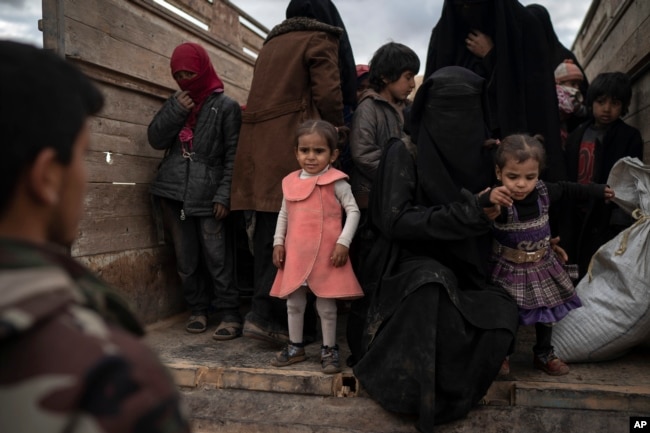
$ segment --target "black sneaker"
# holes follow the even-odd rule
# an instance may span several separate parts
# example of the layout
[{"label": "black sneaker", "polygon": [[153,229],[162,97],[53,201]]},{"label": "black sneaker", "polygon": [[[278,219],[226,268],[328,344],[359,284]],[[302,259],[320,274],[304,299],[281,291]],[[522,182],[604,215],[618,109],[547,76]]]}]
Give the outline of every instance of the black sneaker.
[{"label": "black sneaker", "polygon": [[341,371],[339,359],[339,349],[337,344],[333,346],[321,346],[321,363],[323,372],[329,374],[337,373]]},{"label": "black sneaker", "polygon": [[281,367],[304,361],[306,358],[304,347],[295,345],[290,343],[284,347],[282,351],[278,353],[274,359],[272,359],[271,364],[277,367]]}]

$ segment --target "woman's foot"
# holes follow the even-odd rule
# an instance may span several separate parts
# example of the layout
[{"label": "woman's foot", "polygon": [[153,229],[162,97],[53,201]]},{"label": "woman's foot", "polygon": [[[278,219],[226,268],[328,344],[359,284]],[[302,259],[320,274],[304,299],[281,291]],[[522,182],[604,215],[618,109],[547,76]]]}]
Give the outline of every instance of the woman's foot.
[{"label": "woman's foot", "polygon": [[509,357],[506,357],[503,361],[501,366],[500,368],[499,375],[501,376],[505,376],[510,374],[510,370]]},{"label": "woman's foot", "polygon": [[243,335],[244,337],[263,341],[272,343],[276,343],[285,344],[289,342],[289,337],[287,333],[283,333],[274,331],[270,329],[266,329],[259,325],[247,319],[244,324],[243,331]]},{"label": "woman's foot", "polygon": [[304,361],[306,358],[304,346],[301,342],[297,345],[292,343],[288,343],[276,356],[271,362],[272,365],[278,367],[282,367],[290,365],[296,363]]},{"label": "woman's foot", "polygon": [[534,355],[534,367],[550,375],[555,376],[560,376],[568,374],[570,370],[568,365],[555,355],[554,350],[544,355]]},{"label": "woman's foot", "polygon": [[340,372],[341,370],[340,366],[338,344],[333,346],[321,346],[321,363],[323,373],[331,374]]}]

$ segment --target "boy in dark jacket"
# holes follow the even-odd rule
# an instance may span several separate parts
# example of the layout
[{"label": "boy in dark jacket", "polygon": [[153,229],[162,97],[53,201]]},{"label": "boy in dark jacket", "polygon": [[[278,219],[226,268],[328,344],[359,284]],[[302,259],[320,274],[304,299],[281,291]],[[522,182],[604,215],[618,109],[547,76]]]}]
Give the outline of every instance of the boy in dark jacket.
[{"label": "boy in dark jacket", "polygon": [[[229,251],[224,221],[229,213],[232,173],[241,123],[241,110],[238,103],[223,94],[223,84],[216,73],[204,48],[194,43],[183,43],[175,49],[171,58],[171,72],[181,90],[168,99],[149,125],[148,138],[152,147],[167,151],[150,191],[160,201],[164,219],[170,230],[176,255],[178,273],[182,282],[185,299],[191,312],[186,328],[189,333],[203,333],[207,328],[207,314],[213,297],[220,323],[213,335],[214,340],[227,340],[241,336],[242,321],[239,311],[239,292],[233,281],[233,252]],[[205,287],[203,266],[207,267],[209,289]]]},{"label": "boy in dark jacket", "polygon": [[[619,72],[600,73],[591,84],[587,93],[587,106],[590,111],[590,118],[568,136],[565,155],[567,166],[568,180],[584,184],[593,183],[605,184],[611,169],[616,161],[623,157],[628,156],[643,159],[643,142],[640,132],[635,128],[626,124],[620,117],[627,114],[632,94],[630,81],[626,74]],[[567,218],[560,227],[561,240],[571,260],[578,262],[580,278],[585,275],[592,256],[600,246],[614,237],[633,222],[615,203],[604,203],[600,201],[594,201],[579,209],[569,205]]]}]

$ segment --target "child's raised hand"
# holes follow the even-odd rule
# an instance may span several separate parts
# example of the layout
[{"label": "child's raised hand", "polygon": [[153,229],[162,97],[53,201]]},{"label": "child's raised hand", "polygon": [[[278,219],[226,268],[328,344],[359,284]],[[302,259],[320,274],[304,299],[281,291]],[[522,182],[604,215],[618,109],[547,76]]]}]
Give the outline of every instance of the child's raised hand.
[{"label": "child's raised hand", "polygon": [[273,249],[273,264],[279,269],[283,269],[285,257],[285,247],[282,245],[276,245]]},{"label": "child's raised hand", "polygon": [[186,109],[191,111],[194,106],[194,102],[190,96],[188,91],[182,91],[177,94],[176,97],[177,101]]},{"label": "child's raised hand", "polygon": [[337,243],[335,246],[330,258],[331,262],[334,267],[341,267],[347,262],[349,249],[343,245]]},{"label": "child's raised hand", "polygon": [[608,186],[606,186],[604,192],[604,198],[606,202],[608,202],[615,197],[615,193],[613,189]]},{"label": "child's raised hand", "polygon": [[499,205],[507,207],[512,206],[513,202],[511,197],[510,192],[505,186],[499,186],[494,188],[490,192],[490,202],[496,205]]}]

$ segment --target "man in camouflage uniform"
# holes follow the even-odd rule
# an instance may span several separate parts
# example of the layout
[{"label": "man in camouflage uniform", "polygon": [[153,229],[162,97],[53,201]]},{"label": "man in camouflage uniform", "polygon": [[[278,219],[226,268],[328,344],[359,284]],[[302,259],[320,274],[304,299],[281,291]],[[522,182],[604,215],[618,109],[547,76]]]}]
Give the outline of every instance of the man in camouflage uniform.
[{"label": "man in camouflage uniform", "polygon": [[0,226],[0,432],[14,433],[79,432],[189,432],[188,424],[179,408],[179,395],[167,371],[157,358],[138,338],[144,332],[124,303],[100,280],[79,264],[60,252],[73,242],[82,213],[86,178],[84,158],[89,142],[88,116],[96,114],[103,106],[103,98],[95,86],[73,66],[49,52],[22,44],[0,41]]}]

